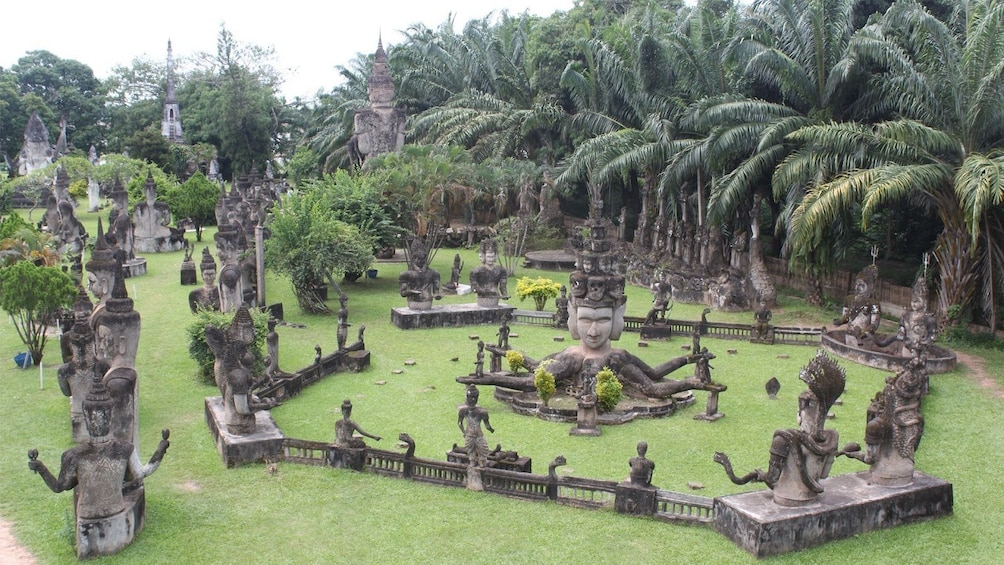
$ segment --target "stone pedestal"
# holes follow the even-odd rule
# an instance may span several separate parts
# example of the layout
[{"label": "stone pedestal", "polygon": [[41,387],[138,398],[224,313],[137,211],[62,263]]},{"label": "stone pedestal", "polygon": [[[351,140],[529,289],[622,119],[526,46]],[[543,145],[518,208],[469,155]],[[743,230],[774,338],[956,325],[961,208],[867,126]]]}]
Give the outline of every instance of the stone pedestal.
[{"label": "stone pedestal", "polygon": [[194,263],[190,265],[183,264],[180,271],[180,285],[195,285],[198,283],[197,278],[197,272]]},{"label": "stone pedestal", "polygon": [[455,305],[438,306],[425,310],[398,307],[391,310],[391,322],[400,329],[409,329],[455,327],[492,324],[497,325],[510,316],[516,308],[503,304],[493,307],[480,307],[474,304],[461,304]]},{"label": "stone pedestal", "polygon": [[142,257],[135,257],[134,259],[126,261],[123,265],[123,272],[124,278],[134,278],[147,274],[147,260]]},{"label": "stone pedestal", "polygon": [[364,470],[366,448],[354,448],[331,446],[327,454],[327,460],[329,465],[336,468],[342,468],[355,470],[360,472]]},{"label": "stone pedestal", "polygon": [[145,498],[144,487],[140,486],[132,491],[124,494],[125,509],[105,518],[77,518],[75,540],[78,559],[86,559],[99,556],[112,555],[119,552],[130,544],[138,532],[143,529],[145,512]]},{"label": "stone pedestal", "polygon": [[278,461],[282,454],[282,444],[284,437],[271,415],[270,411],[265,410],[256,412],[255,430],[250,434],[236,435],[228,432],[221,397],[206,397],[205,402],[205,415],[207,424],[226,467],[234,467],[249,463],[272,461]]},{"label": "stone pedestal", "polygon": [[615,510],[620,513],[632,515],[653,515],[656,509],[656,494],[658,489],[652,485],[647,487],[633,484],[626,482],[622,482],[617,485],[615,492]]},{"label": "stone pedestal", "polygon": [[896,526],[908,523],[950,515],[953,508],[952,483],[917,472],[911,485],[895,488],[868,484],[870,474],[866,471],[834,477],[821,481],[825,489],[816,503],[798,507],[786,507],[775,504],[770,489],[716,498],[714,502],[714,529],[758,558],[801,550],[831,541],[852,537],[862,533]]},{"label": "stone pedestal", "polygon": [[719,391],[710,391],[708,396],[706,408],[705,412],[694,416],[695,420],[709,421],[713,422],[725,416],[724,414],[718,411]]},{"label": "stone pedestal", "polygon": [[569,434],[575,436],[598,436],[602,433],[597,424],[598,416],[597,405],[595,399],[585,400],[579,400],[577,408],[576,426],[569,431]]},{"label": "stone pedestal", "polygon": [[650,340],[667,340],[671,338],[672,334],[671,326],[664,323],[655,323],[657,324],[642,325],[640,329],[640,335],[641,339]]}]

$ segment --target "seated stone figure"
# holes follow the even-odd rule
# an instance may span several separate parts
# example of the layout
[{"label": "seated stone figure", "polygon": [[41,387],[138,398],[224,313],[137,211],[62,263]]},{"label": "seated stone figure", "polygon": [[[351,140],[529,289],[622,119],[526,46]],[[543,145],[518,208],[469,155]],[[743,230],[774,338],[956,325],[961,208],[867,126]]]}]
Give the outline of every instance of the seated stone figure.
[{"label": "seated stone figure", "polygon": [[470,271],[470,278],[471,286],[477,297],[477,305],[486,307],[497,306],[500,300],[509,298],[507,291],[507,272],[505,268],[496,264],[498,252],[497,243],[494,239],[481,240],[479,251],[482,264]]},{"label": "seated stone figure", "polygon": [[847,444],[840,453],[870,465],[870,483],[886,486],[904,486],[912,483],[915,466],[915,453],[924,431],[924,419],[920,409],[927,378],[926,359],[922,356],[912,358],[904,370],[886,380],[886,386],[877,394],[868,407],[865,434],[866,450],[862,452],[859,445],[855,443]]},{"label": "seated stone figure", "polygon": [[754,322],[752,330],[751,342],[758,343],[773,344],[774,340],[774,330],[770,322],[772,318],[772,312],[766,305],[766,301],[760,300],[760,307],[754,314]]},{"label": "seated stone figure", "polygon": [[354,437],[354,433],[356,432],[365,437],[378,441],[383,439],[379,436],[367,433],[355,422],[351,419],[352,405],[350,399],[345,399],[341,406],[342,419],[336,421],[335,428],[335,446],[346,448],[365,448],[366,446],[362,439]]},{"label": "seated stone figure", "polygon": [[[75,488],[74,505],[77,556],[81,559],[94,556],[114,554],[130,544],[135,534],[143,525],[144,504],[141,490],[142,480],[157,469],[169,445],[169,430],[163,430],[162,439],[147,465],[142,465],[131,443],[114,439],[111,428],[113,403],[99,376],[95,374],[82,408],[88,435],[87,442],[69,449],[63,453],[58,477],[54,476],[42,461],[37,459],[38,451],[33,449],[29,453],[28,469],[41,475],[47,486],[56,493]],[[127,472],[132,481],[126,483]]]},{"label": "seated stone figure", "polygon": [[438,300],[442,298],[440,287],[440,274],[427,266],[428,251],[420,239],[416,238],[412,244],[410,251],[411,259],[411,266],[399,276],[400,295],[407,299],[408,307],[417,310],[427,310],[431,308],[433,300]]},{"label": "seated stone figure", "polygon": [[629,477],[630,483],[637,486],[648,487],[652,487],[652,479],[655,467],[655,463],[646,457],[648,446],[646,442],[642,441],[637,444],[637,456],[630,459],[629,464],[631,471]]},{"label": "seated stone figure", "polygon": [[850,345],[860,346],[873,337],[874,332],[878,329],[881,318],[881,307],[878,300],[874,295],[875,288],[878,281],[877,267],[873,264],[863,269],[856,279],[854,295],[843,308],[841,316],[832,320],[835,326],[847,325],[846,342]]},{"label": "seated stone figure", "polygon": [[843,392],[845,384],[845,372],[821,350],[800,373],[799,378],[808,384],[809,390],[799,395],[798,429],[777,430],[771,444],[769,466],[767,472],[757,469],[741,477],[734,474],[730,460],[726,454],[719,452],[715,454],[714,460],[722,465],[731,480],[736,484],[744,484],[753,481],[766,483],[773,491],[773,501],[780,506],[800,506],[812,503],[824,490],[819,480],[827,477],[837,452],[838,433],[834,430],[825,430],[824,426],[827,413],[835,401]]},{"label": "seated stone figure", "polygon": [[171,215],[167,204],[156,200],[157,194],[156,183],[149,172],[144,188],[145,194],[145,201],[138,203],[133,213],[134,241],[135,250],[141,252],[151,252],[155,253],[181,250],[185,246],[184,231],[170,228]]}]

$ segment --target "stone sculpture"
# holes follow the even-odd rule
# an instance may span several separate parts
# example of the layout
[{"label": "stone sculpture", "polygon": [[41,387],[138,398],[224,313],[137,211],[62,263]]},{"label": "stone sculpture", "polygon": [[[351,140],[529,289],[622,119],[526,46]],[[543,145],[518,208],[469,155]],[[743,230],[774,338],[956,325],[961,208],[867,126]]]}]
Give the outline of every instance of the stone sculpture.
[{"label": "stone sculpture", "polygon": [[214,366],[214,376],[222,397],[226,427],[229,433],[235,435],[244,435],[254,432],[256,424],[255,412],[272,408],[276,405],[276,400],[269,398],[260,401],[252,392],[254,382],[253,373],[254,357],[250,347],[254,340],[254,323],[246,306],[241,306],[236,312],[229,328],[223,329],[209,324],[205,330],[206,341],[215,357]]},{"label": "stone sculpture", "polygon": [[117,255],[121,262],[126,263],[136,258],[134,240],[133,224],[128,212],[128,194],[120,179],[116,177],[110,196],[112,203],[112,208],[109,213],[109,223],[108,236],[111,240],[112,246],[118,251]]},{"label": "stone sculpture", "polygon": [[149,171],[144,188],[145,200],[137,204],[133,213],[134,235],[135,239],[134,246],[137,251],[156,253],[177,251],[182,249],[186,243],[183,230],[169,228],[171,215],[167,204],[157,200],[157,185]]},{"label": "stone sculpture", "polygon": [[924,419],[921,413],[921,403],[927,377],[923,356],[916,356],[908,363],[905,369],[886,380],[886,386],[877,393],[867,409],[865,436],[866,450],[862,452],[859,444],[850,443],[839,453],[870,465],[870,482],[881,486],[896,487],[908,485],[913,481],[915,453],[924,431]]},{"label": "stone sculpture", "polygon": [[569,316],[569,300],[567,296],[567,289],[565,285],[561,285],[559,296],[555,298],[556,311],[553,316],[554,324],[556,328],[567,328]]},{"label": "stone sculpture", "polygon": [[216,279],[217,265],[207,246],[203,250],[200,266],[203,282],[203,286],[190,292],[189,295],[189,307],[194,314],[198,309],[217,311],[221,310],[220,290],[216,285]]},{"label": "stone sculpture", "polygon": [[459,285],[460,276],[463,266],[463,262],[459,253],[457,253],[454,257],[450,280],[444,287],[447,291],[456,291]]},{"label": "stone sculpture", "polygon": [[142,465],[132,444],[116,438],[112,430],[114,402],[106,390],[99,375],[95,374],[82,409],[89,438],[86,443],[69,449],[63,453],[58,477],[54,476],[42,461],[38,460],[38,451],[33,449],[29,453],[28,469],[39,474],[53,492],[75,489],[74,503],[76,550],[79,559],[116,553],[131,543],[135,535],[143,527],[145,508],[142,481],[157,469],[169,445],[169,430],[163,430],[162,439],[147,465]]},{"label": "stone sculpture", "polygon": [[404,143],[406,115],[403,109],[393,107],[394,87],[387,56],[380,40],[374,58],[372,73],[368,81],[368,89],[369,107],[357,109],[354,119],[354,132],[347,145],[350,158],[355,165],[361,165],[368,157],[399,150]]},{"label": "stone sculpture", "polygon": [[440,290],[440,274],[427,266],[429,253],[421,239],[415,238],[410,249],[410,256],[411,262],[410,267],[399,276],[400,295],[407,299],[408,307],[414,310],[431,310],[433,300],[438,300],[442,298]]},{"label": "stone sculpture", "polygon": [[759,309],[755,312],[751,339],[751,343],[773,344],[774,340],[774,331],[773,327],[770,323],[772,316],[771,310],[767,307],[766,302],[761,300]]},{"label": "stone sculpture", "polygon": [[72,436],[74,442],[81,443],[88,440],[88,435],[83,415],[83,402],[88,392],[93,379],[95,362],[94,341],[94,333],[87,322],[86,318],[72,322],[68,330],[64,330],[64,334],[70,353],[70,359],[58,369],[57,377],[61,392],[70,399],[70,413]]},{"label": "stone sculpture", "polygon": [[482,490],[479,469],[487,466],[489,451],[489,447],[482,430],[482,423],[489,432],[495,433],[490,423],[488,411],[478,406],[479,392],[476,386],[471,384],[466,386],[466,402],[458,408],[458,425],[464,436],[464,449],[468,457],[468,480],[467,487],[473,490]]},{"label": "stone sculpture", "polygon": [[234,312],[244,304],[244,276],[240,265],[239,258],[242,234],[233,228],[231,224],[227,224],[227,228],[217,232],[214,237],[218,253],[222,266],[219,273],[218,280],[221,312]]},{"label": "stone sculpture", "polygon": [[470,281],[472,289],[476,293],[478,306],[487,307],[497,306],[500,300],[509,298],[507,291],[507,271],[503,266],[496,264],[498,252],[497,242],[493,239],[487,239],[480,242],[479,253],[482,264],[470,271]]},{"label": "stone sculpture", "polygon": [[379,442],[382,438],[379,436],[370,434],[365,431],[355,422],[351,420],[352,404],[349,399],[345,399],[341,405],[342,418],[335,422],[335,441],[334,445],[337,447],[358,449],[367,447],[363,440],[354,436],[355,432],[363,436]]},{"label": "stone sculpture", "polygon": [[745,484],[752,481],[763,482],[773,490],[773,501],[780,506],[800,506],[812,503],[824,490],[819,480],[827,477],[837,452],[838,435],[836,431],[824,429],[825,420],[830,407],[843,392],[846,378],[843,369],[820,350],[798,376],[810,388],[799,396],[798,429],[777,430],[772,441],[769,466],[767,472],[757,469],[741,477],[734,474],[730,460],[726,454],[717,451],[713,459],[723,466],[730,479],[736,484]]},{"label": "stone sculpture", "polygon": [[[696,389],[725,391],[725,385],[705,382],[694,376],[680,380],[665,379],[666,375],[701,358],[701,352],[668,360],[653,367],[626,350],[612,347],[611,341],[619,339],[624,327],[626,300],[624,293],[624,276],[617,271],[617,256],[606,234],[609,222],[597,219],[587,221],[589,237],[578,241],[580,269],[571,273],[568,329],[579,343],[538,361],[524,355],[524,365],[529,372],[525,375],[494,371],[481,378],[467,376],[457,378],[461,383],[491,384],[528,392],[534,390],[533,373],[541,362],[551,359],[548,369],[554,376],[559,391],[571,386],[578,389],[586,377],[594,376],[604,367],[610,367],[623,385],[625,394],[639,397],[666,399],[679,392]],[[487,349],[497,356],[506,354],[498,347],[487,345]]]},{"label": "stone sculpture", "polygon": [[881,318],[881,307],[874,293],[878,280],[878,268],[872,263],[860,272],[855,281],[853,297],[849,299],[842,310],[841,316],[832,320],[835,326],[847,325],[846,336],[846,343],[849,345],[862,346],[866,339],[870,339],[878,328]]},{"label": "stone sculpture", "polygon": [[630,471],[629,480],[630,484],[643,487],[652,487],[652,479],[655,467],[655,463],[646,457],[648,446],[646,442],[642,441],[637,444],[637,451],[638,455],[629,460]]},{"label": "stone sculpture", "polygon": [[644,324],[649,325],[653,325],[657,323],[665,323],[667,314],[672,308],[672,287],[669,281],[661,278],[650,285],[651,290],[653,294],[653,302],[652,307],[646,316]]}]

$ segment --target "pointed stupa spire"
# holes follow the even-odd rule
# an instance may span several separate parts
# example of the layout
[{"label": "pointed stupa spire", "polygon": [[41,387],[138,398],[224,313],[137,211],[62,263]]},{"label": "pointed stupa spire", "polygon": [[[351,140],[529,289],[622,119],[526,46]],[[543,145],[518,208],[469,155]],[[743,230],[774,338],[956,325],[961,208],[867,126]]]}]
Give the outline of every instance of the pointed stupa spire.
[{"label": "pointed stupa spire", "polygon": [[382,44],[382,35],[378,39],[378,46],[374,56],[374,62],[371,75],[368,81],[368,95],[371,107],[376,108],[386,108],[391,107],[395,94],[393,81],[390,72],[387,54]]},{"label": "pointed stupa spire", "polygon": [[182,144],[184,141],[180,116],[180,108],[176,97],[174,77],[174,66],[173,49],[171,40],[169,38],[167,46],[167,73],[165,99],[163,111],[162,128],[162,134],[169,142]]}]

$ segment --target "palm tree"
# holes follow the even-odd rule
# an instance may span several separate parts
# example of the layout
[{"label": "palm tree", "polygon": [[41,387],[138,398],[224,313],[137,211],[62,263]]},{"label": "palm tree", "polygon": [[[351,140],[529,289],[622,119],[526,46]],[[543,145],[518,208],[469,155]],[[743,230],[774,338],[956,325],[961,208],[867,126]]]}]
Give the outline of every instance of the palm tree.
[{"label": "palm tree", "polygon": [[835,221],[860,206],[863,225],[880,208],[903,202],[918,203],[941,223],[943,229],[933,249],[940,271],[938,312],[943,321],[957,322],[978,295],[986,316],[996,327],[996,306],[1001,288],[998,274],[1004,253],[1000,203],[1004,200],[1004,161],[997,146],[1004,134],[1004,3],[994,0],[987,2],[961,2],[951,25],[941,22],[912,0],[894,3],[878,24],[864,28],[854,39],[851,49],[858,64],[882,71],[874,76],[874,104],[903,117],[875,124],[821,124],[793,133],[788,139],[805,146],[779,169],[774,188],[809,178],[813,188],[794,215],[790,240],[798,254],[818,244]]}]

